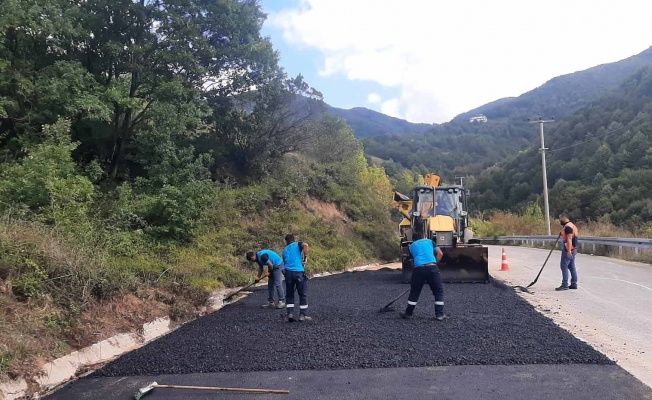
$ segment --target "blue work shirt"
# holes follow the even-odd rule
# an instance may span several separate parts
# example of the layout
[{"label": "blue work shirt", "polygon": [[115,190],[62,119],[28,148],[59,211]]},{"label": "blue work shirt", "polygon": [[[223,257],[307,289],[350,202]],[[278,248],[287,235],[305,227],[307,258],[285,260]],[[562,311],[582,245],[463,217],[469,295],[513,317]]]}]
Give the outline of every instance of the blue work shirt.
[{"label": "blue work shirt", "polygon": [[270,261],[272,262],[274,268],[280,267],[283,263],[282,258],[276,253],[272,250],[266,249],[267,250],[262,250],[257,253],[257,263],[262,267]]},{"label": "blue work shirt", "polygon": [[429,264],[436,264],[435,250],[440,249],[435,246],[432,240],[428,239],[421,239],[412,243],[409,248],[414,260],[414,267],[420,267]]},{"label": "blue work shirt", "polygon": [[293,242],[286,247],[283,251],[282,255],[285,268],[287,271],[303,272],[304,268],[302,260],[302,256],[301,252],[303,248],[303,242]]}]

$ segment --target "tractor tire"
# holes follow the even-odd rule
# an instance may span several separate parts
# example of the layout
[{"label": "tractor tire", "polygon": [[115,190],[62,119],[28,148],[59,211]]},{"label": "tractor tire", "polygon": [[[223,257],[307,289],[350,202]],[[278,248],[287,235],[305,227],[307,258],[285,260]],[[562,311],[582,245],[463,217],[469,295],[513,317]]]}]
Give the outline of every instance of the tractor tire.
[{"label": "tractor tire", "polygon": [[414,268],[414,266],[412,260],[408,259],[404,259],[402,262],[402,282],[406,284],[410,284],[411,283],[411,279]]}]

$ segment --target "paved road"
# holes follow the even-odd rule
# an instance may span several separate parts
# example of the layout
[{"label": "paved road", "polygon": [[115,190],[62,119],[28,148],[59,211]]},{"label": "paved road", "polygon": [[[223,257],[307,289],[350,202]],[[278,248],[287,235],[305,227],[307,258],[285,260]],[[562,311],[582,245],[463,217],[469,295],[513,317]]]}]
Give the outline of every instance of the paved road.
[{"label": "paved road", "polygon": [[[561,275],[559,264],[560,252],[554,251],[537,283],[531,288],[532,294],[523,293],[523,297],[556,322],[579,338],[589,343],[652,388],[652,265],[624,261],[611,258],[580,254],[577,258],[579,281],[579,289],[557,292],[553,289],[560,285]],[[525,286],[534,280],[550,250],[519,247],[505,247],[510,271],[501,272],[501,246],[490,246],[490,271],[493,276],[508,283]]]},{"label": "paved road", "polygon": [[[507,398],[587,400],[600,399],[652,399],[652,390],[617,365],[563,364],[550,365],[465,365],[407,368],[385,368],[313,370],[286,370],[259,372],[241,372],[191,373],[167,375],[88,378],[74,383],[47,398],[52,400],[101,399],[130,399],[138,388],[152,381],[168,384],[290,389],[291,395],[254,395],[261,399],[304,399],[418,399],[422,398],[503,400]],[[571,331],[578,331],[581,337],[609,356],[612,349],[624,349],[628,364],[615,357],[620,364],[644,380],[645,364],[640,352],[650,345],[650,318],[640,320],[637,315],[649,316],[652,308],[644,285],[650,269],[639,265],[596,257],[579,256],[581,290],[558,293],[553,290],[558,284],[558,269],[555,254],[532,294],[524,294],[540,311]],[[507,248],[511,271],[500,273],[500,248],[492,247],[490,251],[490,267],[493,276],[524,285],[532,280],[546,255],[546,251],[523,248]],[[184,399],[251,398],[252,395],[182,391],[159,389],[149,395],[148,399]],[[493,327],[491,317],[499,312],[482,315],[473,314],[471,309],[468,314],[477,316],[468,320],[471,325],[484,321]],[[236,307],[254,308],[265,293],[260,292]],[[146,364],[151,362],[139,356],[157,357],[145,351],[131,356],[132,362]],[[477,285],[465,285],[459,290],[465,292]],[[525,358],[530,353],[525,347],[519,350]],[[458,317],[467,317],[452,305]],[[507,328],[518,321],[500,323]],[[614,345],[616,339],[629,345]],[[530,344],[534,349],[541,344],[535,341]],[[316,280],[313,292],[320,293]],[[328,282],[333,278],[321,278],[319,282]],[[620,285],[616,293],[612,293],[614,285]],[[488,286],[483,286],[476,292],[484,292]],[[393,322],[388,320],[386,329],[390,329]],[[387,297],[388,293],[382,291],[380,297]],[[474,304],[482,304],[481,299],[476,299]],[[180,342],[179,349],[189,344]],[[217,313],[230,312],[226,309]]]},{"label": "paved road", "polygon": [[517,399],[540,400],[639,400],[652,399],[652,391],[616,365],[521,365],[517,366],[469,366],[316,371],[291,371],[168,375],[152,377],[136,377],[85,379],[56,393],[50,400],[110,399],[123,400],[133,399],[134,391],[154,381],[163,384],[202,385],[278,389],[290,389],[290,395],[268,394],[246,394],[217,392],[211,393],[195,391],[164,389],[156,389],[145,398],[149,400],[214,400],[219,399],[242,400],[250,399],[261,400],[320,400],[324,399],[353,400],[405,399],[470,400],[474,399],[493,400]]}]

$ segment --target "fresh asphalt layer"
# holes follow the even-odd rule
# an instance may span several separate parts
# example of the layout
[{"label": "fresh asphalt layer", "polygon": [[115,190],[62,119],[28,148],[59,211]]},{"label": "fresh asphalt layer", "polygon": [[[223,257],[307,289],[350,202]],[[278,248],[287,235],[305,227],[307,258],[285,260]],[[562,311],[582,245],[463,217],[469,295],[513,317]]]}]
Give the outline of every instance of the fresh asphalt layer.
[{"label": "fresh asphalt layer", "polygon": [[[536,311],[510,288],[498,283],[485,284],[445,285],[446,311],[450,318],[442,322],[434,320],[434,298],[425,287],[413,319],[406,321],[399,318],[396,312],[378,313],[379,308],[404,290],[397,271],[382,270],[348,273],[309,280],[310,313],[315,321],[302,323],[287,323],[283,321],[284,310],[266,310],[259,308],[266,300],[266,289],[258,289],[249,296],[210,315],[192,322],[140,349],[132,352],[109,364],[90,377],[76,382],[54,394],[50,399],[130,398],[137,388],[155,380],[162,384],[193,384],[213,386],[262,387],[290,389],[292,395],[273,395],[288,398],[431,398],[471,398],[502,399],[507,395],[531,399],[545,398],[600,399],[615,398],[652,399],[652,391],[601,354]],[[222,392],[216,394],[158,389],[150,395],[154,399],[182,399],[239,398],[243,395]],[[396,303],[401,310],[407,302],[404,297]]]},{"label": "fresh asphalt layer", "polygon": [[47,399],[54,400],[101,399],[132,400],[136,391],[154,381],[165,384],[280,389],[290,390],[290,394],[254,394],[223,392],[212,392],[159,388],[149,393],[144,400],[214,400],[218,399],[239,400],[315,400],[328,399],[349,400],[407,399],[468,400],[523,400],[639,400],[652,399],[652,391],[618,366],[614,365],[574,365],[453,366],[445,367],[402,368],[313,371],[237,372],[177,375],[166,375],[151,377],[123,377],[84,379],[59,391]]},{"label": "fresh asphalt layer", "polygon": [[[399,283],[397,271],[387,270],[345,273],[309,281],[309,311],[314,320],[308,323],[286,323],[283,318],[286,310],[270,310],[259,307],[267,301],[266,290],[258,290],[252,295],[217,312],[188,324],[145,347],[134,351],[109,364],[97,372],[96,376],[153,375],[161,374],[251,371],[412,367],[451,365],[591,363],[610,364],[610,360],[556,325],[537,311],[511,289],[497,282],[489,284],[445,284],[445,300],[450,319],[441,322],[434,319],[434,298],[428,289],[424,288],[413,319],[408,321],[401,319],[396,312],[378,313],[379,308],[401,293],[407,286]],[[397,302],[397,307],[402,309],[407,303],[407,296]]]}]

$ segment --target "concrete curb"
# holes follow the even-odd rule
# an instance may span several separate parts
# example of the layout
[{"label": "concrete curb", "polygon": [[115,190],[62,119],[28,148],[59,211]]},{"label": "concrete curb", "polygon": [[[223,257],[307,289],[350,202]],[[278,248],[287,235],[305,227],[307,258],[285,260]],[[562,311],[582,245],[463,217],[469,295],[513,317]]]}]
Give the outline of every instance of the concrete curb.
[{"label": "concrete curb", "polygon": [[[34,382],[39,386],[37,393],[42,394],[54,391],[66,383],[79,377],[87,374],[104,364],[113,360],[124,354],[137,349],[171,332],[181,326],[173,324],[168,316],[143,324],[141,329],[136,332],[118,334],[97,343],[64,356],[47,363],[42,367]],[[18,380],[6,380],[0,381],[0,400],[16,400],[28,398],[29,386],[25,379]],[[209,299],[208,312],[215,312],[224,306],[223,297],[227,294],[227,289],[220,289],[212,294]],[[88,372],[79,374],[79,370],[88,370]],[[30,398],[38,398],[36,394]]]}]

